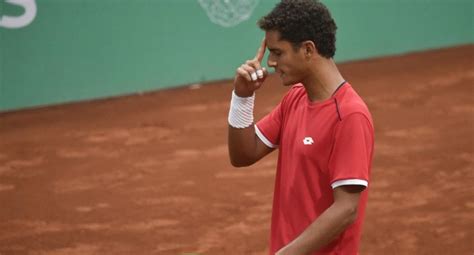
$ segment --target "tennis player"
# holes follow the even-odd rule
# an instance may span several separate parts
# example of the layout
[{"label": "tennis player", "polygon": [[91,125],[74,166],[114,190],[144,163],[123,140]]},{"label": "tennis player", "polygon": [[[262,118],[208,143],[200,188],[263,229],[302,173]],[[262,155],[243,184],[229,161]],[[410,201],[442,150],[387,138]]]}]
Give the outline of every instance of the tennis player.
[{"label": "tennis player", "polygon": [[[336,25],[329,11],[321,2],[312,0],[283,0],[268,14],[259,20],[258,24],[265,33],[265,37],[254,59],[249,60],[237,69],[229,114],[228,144],[231,163],[237,167],[250,166],[277,148],[279,153],[274,192],[270,240],[270,254],[285,255],[356,255],[358,252],[368,194],[368,187],[374,149],[374,129],[371,115],[366,105],[349,82],[344,79],[334,62]],[[267,47],[269,49],[268,66],[275,69],[283,84],[291,88],[275,108],[255,125],[253,117],[255,91],[261,87],[269,72],[260,65]]]}]

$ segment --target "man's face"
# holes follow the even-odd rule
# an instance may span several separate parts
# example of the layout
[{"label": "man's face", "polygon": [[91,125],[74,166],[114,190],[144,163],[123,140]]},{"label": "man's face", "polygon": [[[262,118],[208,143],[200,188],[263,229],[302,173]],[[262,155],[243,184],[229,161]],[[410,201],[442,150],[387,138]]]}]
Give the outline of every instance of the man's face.
[{"label": "man's face", "polygon": [[305,75],[306,71],[306,66],[307,64],[304,55],[303,50],[299,47],[296,51],[291,43],[285,40],[280,40],[280,33],[277,31],[266,31],[266,45],[270,52],[267,62],[267,66],[274,68],[276,73],[278,73],[283,83],[283,85],[287,86],[295,84],[301,82]]}]

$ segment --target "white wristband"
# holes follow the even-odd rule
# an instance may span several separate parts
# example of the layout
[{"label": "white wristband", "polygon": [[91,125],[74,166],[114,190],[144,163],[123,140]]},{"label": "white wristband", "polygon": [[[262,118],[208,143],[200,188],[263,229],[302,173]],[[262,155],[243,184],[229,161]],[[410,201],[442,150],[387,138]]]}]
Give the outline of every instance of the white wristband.
[{"label": "white wristband", "polygon": [[233,91],[228,118],[229,125],[235,128],[246,128],[252,125],[254,120],[253,113],[254,103],[255,97],[255,93],[250,97],[240,97],[235,94],[235,91]]}]

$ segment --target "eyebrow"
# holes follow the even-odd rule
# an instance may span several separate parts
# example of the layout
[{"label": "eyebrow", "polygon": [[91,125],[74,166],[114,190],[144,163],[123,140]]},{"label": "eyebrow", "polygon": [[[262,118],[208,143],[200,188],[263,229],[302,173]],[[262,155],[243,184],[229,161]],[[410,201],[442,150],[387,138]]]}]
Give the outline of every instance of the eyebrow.
[{"label": "eyebrow", "polygon": [[268,47],[269,51],[273,52],[276,51],[281,51],[281,49],[276,48],[272,48]]}]

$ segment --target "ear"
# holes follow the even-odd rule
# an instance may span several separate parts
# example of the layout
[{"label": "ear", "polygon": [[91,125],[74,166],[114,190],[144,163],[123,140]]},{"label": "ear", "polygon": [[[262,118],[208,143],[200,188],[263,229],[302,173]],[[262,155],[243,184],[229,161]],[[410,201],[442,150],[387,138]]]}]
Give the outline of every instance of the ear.
[{"label": "ear", "polygon": [[304,52],[305,57],[309,59],[317,55],[318,54],[318,50],[317,50],[316,46],[313,41],[308,40],[303,42],[302,43],[301,47]]}]

